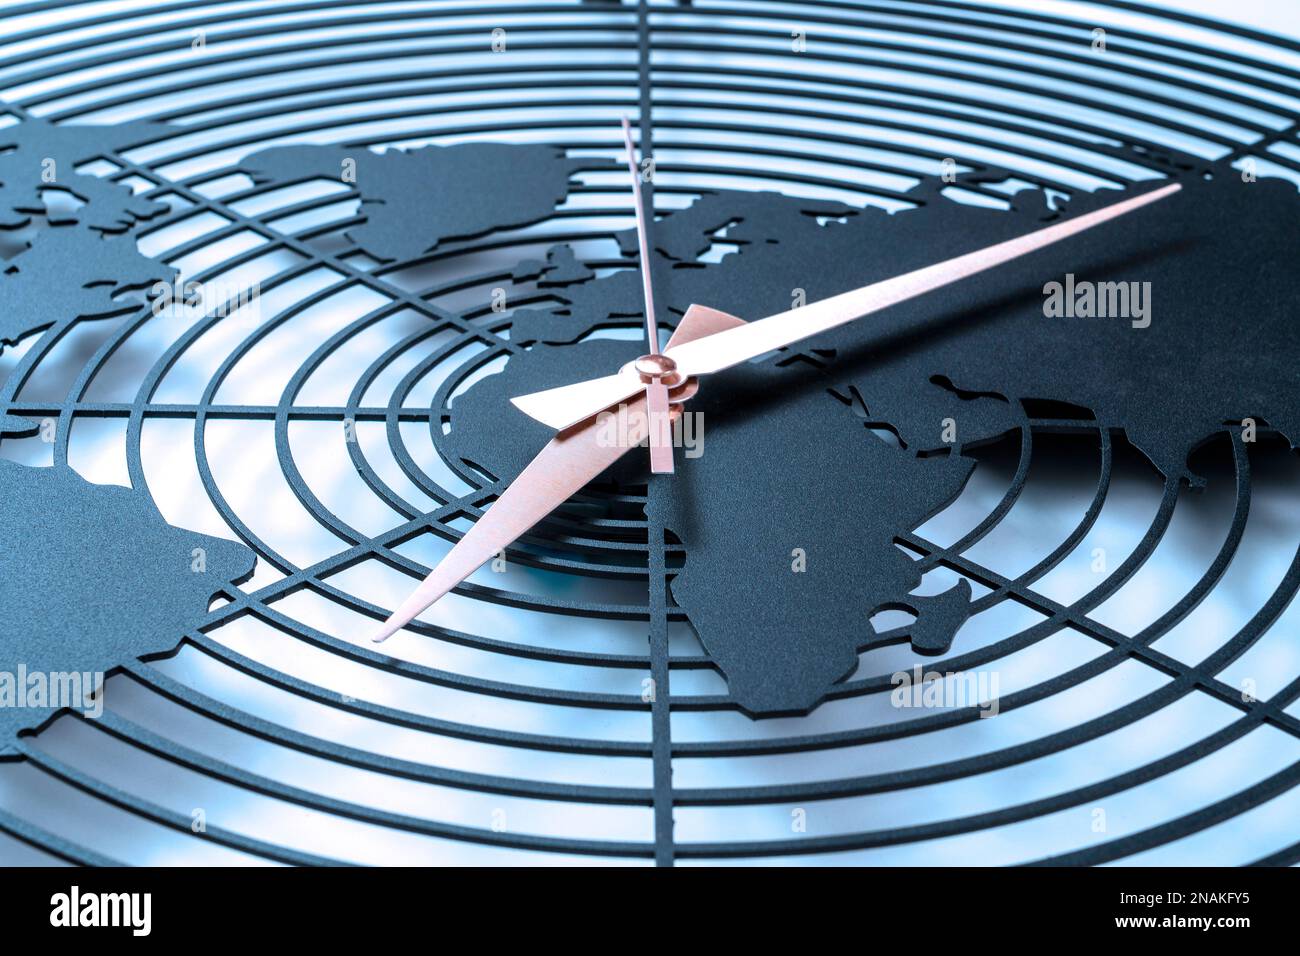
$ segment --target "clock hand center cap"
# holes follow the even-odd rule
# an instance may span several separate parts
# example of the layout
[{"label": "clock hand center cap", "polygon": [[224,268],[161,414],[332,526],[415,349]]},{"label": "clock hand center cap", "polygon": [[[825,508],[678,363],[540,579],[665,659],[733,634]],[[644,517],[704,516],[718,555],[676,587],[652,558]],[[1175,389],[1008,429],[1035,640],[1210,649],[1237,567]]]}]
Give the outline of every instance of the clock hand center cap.
[{"label": "clock hand center cap", "polygon": [[652,353],[638,358],[632,363],[632,367],[646,384],[651,384],[657,379],[659,383],[669,387],[673,387],[682,381],[682,375],[678,372],[676,362],[671,358],[661,353]]}]

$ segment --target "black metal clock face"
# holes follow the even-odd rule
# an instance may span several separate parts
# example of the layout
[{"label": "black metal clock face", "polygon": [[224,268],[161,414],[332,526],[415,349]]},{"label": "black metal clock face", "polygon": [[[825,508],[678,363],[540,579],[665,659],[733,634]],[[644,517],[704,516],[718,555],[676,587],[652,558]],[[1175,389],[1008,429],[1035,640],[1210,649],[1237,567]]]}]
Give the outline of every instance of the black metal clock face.
[{"label": "black metal clock face", "polygon": [[[1296,644],[1300,403],[1300,43],[1175,13],[1099,3],[1094,24],[1023,4],[610,4],[395,11],[338,2],[278,11],[46,9],[14,28],[0,71],[0,224],[6,267],[0,275],[0,861],[19,862],[693,863],[1292,863],[1300,858],[1300,645]],[[1180,192],[1076,237],[701,380],[673,431],[676,473],[651,475],[644,447],[621,459],[381,646],[368,635],[496,504],[554,434],[510,399],[613,372],[645,352],[645,309],[619,116],[638,126],[656,312],[665,343],[694,303],[755,321],[1078,217],[1172,181]]]}]

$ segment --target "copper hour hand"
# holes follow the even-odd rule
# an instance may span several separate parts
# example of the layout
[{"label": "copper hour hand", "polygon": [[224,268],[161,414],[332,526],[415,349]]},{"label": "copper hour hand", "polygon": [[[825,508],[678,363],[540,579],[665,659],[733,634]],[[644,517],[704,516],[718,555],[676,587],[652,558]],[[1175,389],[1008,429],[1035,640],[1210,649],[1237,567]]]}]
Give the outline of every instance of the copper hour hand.
[{"label": "copper hour hand", "polygon": [[[525,533],[635,446],[631,441],[601,441],[601,424],[594,417],[554,437],[455,545],[408,598],[392,614],[371,639],[377,643],[385,640],[454,588],[494,556]],[[680,322],[668,344],[679,344],[744,324],[740,319],[710,309],[694,309]],[[644,390],[627,404],[628,414],[619,420],[633,422],[646,420],[647,400]],[[674,401],[681,402],[694,390],[693,384],[674,392]],[[673,406],[671,416],[680,414],[680,406]]]},{"label": "copper hour hand", "polygon": [[[687,378],[720,371],[1011,261],[1179,192],[1181,185],[1174,183],[1007,241],[709,336],[666,349],[662,356],[671,359],[679,376]],[[645,388],[638,371],[629,368],[612,375],[512,398],[512,402],[528,415],[552,427],[561,429],[621,402]]]},{"label": "copper hour hand", "polygon": [[[596,441],[599,427],[594,420],[558,435],[552,439],[444,557],[433,570],[393,613],[371,640],[378,642],[385,640],[442,597],[592,480],[630,449],[614,443]],[[628,404],[644,415],[646,401],[644,394]]]}]

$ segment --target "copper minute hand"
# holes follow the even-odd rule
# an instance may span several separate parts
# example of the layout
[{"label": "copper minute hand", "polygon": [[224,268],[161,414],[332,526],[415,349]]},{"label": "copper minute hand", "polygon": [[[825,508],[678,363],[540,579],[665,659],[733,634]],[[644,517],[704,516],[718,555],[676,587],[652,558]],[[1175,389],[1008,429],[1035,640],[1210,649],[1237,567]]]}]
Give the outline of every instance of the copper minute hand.
[{"label": "copper minute hand", "polygon": [[[1167,197],[1182,188],[1175,183],[1015,238],[851,291],[667,349],[663,354],[673,360],[682,379],[719,371],[1011,261]],[[618,403],[624,402],[646,387],[636,370],[625,369],[620,373],[512,398],[513,404],[528,415],[556,429],[566,428]]]}]

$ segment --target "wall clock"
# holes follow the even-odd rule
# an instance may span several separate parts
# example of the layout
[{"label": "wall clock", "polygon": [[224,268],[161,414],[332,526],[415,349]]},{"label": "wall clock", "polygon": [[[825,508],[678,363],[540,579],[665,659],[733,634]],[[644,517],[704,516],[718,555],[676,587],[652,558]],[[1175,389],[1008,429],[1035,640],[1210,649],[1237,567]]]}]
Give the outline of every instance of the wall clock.
[{"label": "wall clock", "polygon": [[[1300,332],[1300,46],[1285,12],[1272,33],[1136,3],[774,2],[442,4],[28,4],[2,15],[0,142],[0,526],[0,859],[7,863],[246,864],[1292,864],[1300,859],[1300,507]],[[690,382],[668,437],[674,473],[658,473],[616,420],[610,462],[384,643],[370,639],[419,582],[494,510],[556,430],[511,399],[615,373],[643,355],[692,339],[691,305],[717,310],[734,330],[993,245],[1061,226],[1174,184],[1178,191],[1038,250]],[[631,116],[647,222],[641,253],[620,119]],[[657,339],[647,343],[642,264],[653,285]]]}]

